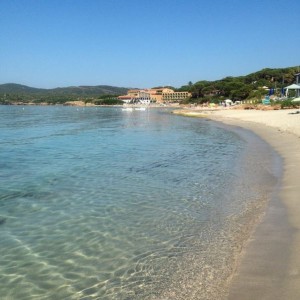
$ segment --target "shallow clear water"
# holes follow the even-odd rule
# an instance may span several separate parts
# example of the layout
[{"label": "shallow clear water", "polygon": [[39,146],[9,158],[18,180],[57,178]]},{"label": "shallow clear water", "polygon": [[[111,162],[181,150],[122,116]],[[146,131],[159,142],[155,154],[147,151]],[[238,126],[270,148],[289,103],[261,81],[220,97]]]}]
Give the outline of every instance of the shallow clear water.
[{"label": "shallow clear water", "polygon": [[0,293],[2,299],[207,299],[213,295],[233,267],[232,255],[239,246],[234,244],[243,230],[242,225],[248,222],[247,215],[249,205],[262,197],[261,191],[253,190],[242,182],[242,173],[238,166],[247,143],[236,133],[225,129],[205,120],[185,118],[169,114],[167,110],[123,111],[119,108],[42,107],[0,106],[0,221],[5,220],[0,226]]}]

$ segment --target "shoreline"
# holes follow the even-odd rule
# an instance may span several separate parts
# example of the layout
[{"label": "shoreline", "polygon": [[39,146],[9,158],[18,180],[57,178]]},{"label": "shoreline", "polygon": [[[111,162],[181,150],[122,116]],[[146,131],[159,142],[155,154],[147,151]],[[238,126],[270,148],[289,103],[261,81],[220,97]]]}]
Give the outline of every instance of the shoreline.
[{"label": "shoreline", "polygon": [[154,103],[148,104],[110,104],[112,105],[105,104],[101,104],[101,105],[88,102],[86,103],[83,101],[68,101],[64,103],[53,103],[42,102],[38,103],[30,102],[18,102],[6,104],[1,104],[0,102],[0,106],[49,106],[80,107],[132,107],[137,107],[156,108],[179,108],[179,103],[171,104]]},{"label": "shoreline", "polygon": [[255,133],[269,144],[279,155],[283,161],[283,174],[280,187],[273,192],[273,196],[266,208],[265,215],[256,227],[253,234],[242,251],[240,257],[236,271],[231,279],[228,299],[232,300],[263,299],[284,299],[295,300],[300,298],[300,209],[298,202],[300,191],[300,114],[295,114],[296,109],[271,111],[243,110],[230,109],[205,111],[205,110],[188,109],[174,111],[175,114],[193,117],[202,117],[226,124],[247,129]]}]

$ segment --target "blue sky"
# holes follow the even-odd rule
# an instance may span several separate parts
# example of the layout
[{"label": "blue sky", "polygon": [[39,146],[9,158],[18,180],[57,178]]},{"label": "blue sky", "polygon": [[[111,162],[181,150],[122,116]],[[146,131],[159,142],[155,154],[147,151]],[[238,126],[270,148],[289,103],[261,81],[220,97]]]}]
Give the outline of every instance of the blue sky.
[{"label": "blue sky", "polygon": [[49,88],[79,85],[110,85],[128,87],[152,87],[160,85],[171,85],[177,87],[201,80],[214,80],[229,76],[245,75],[266,67],[277,68],[300,65],[300,28],[299,24],[300,0],[212,0],[208,1],[196,0],[0,0],[0,84],[11,82],[42,88]]}]

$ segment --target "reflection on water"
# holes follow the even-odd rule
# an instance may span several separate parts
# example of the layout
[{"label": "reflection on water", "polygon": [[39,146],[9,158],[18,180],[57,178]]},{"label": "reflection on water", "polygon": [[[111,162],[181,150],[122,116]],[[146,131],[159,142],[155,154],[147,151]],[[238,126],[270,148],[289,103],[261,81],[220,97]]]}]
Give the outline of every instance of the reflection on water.
[{"label": "reflection on water", "polygon": [[240,245],[235,242],[245,232],[244,224],[248,224],[251,213],[259,206],[257,201],[262,197],[260,191],[255,191],[243,181],[237,164],[246,142],[233,132],[227,131],[206,120],[188,119],[172,115],[165,111],[155,110],[125,112],[118,108],[30,107],[1,107],[0,132],[0,180],[0,219],[6,219],[0,226],[0,292],[2,299],[194,299],[212,299],[216,293],[222,293],[226,279],[233,267],[232,257]]}]

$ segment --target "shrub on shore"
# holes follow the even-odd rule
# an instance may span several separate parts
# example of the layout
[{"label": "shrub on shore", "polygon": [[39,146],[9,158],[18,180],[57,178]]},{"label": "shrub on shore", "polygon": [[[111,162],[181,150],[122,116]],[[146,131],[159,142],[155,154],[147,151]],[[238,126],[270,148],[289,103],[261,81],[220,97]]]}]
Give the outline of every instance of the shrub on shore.
[{"label": "shrub on shore", "polygon": [[296,102],[292,102],[292,99],[286,99],[288,100],[283,100],[281,103],[281,109],[290,108],[298,108],[299,106],[299,101],[298,103]]}]

